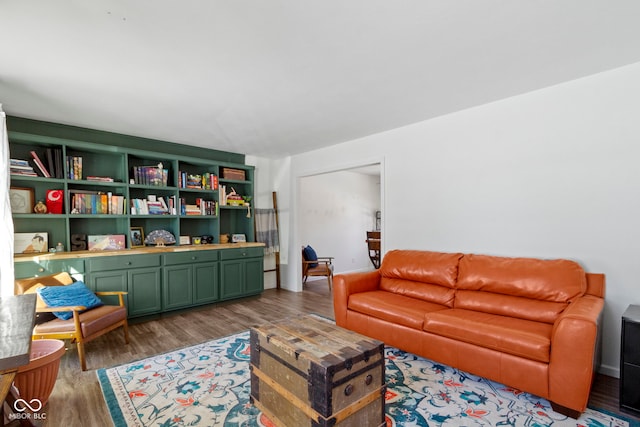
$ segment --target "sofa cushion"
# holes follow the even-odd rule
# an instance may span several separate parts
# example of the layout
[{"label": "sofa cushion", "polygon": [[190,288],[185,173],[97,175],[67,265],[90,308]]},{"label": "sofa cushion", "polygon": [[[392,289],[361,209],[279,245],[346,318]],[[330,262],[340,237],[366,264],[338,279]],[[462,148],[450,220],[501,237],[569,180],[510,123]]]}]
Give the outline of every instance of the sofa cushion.
[{"label": "sofa cushion", "polygon": [[553,324],[557,318],[569,304],[549,301],[543,301],[527,298],[481,291],[458,290],[456,293],[454,307],[457,308],[489,313],[511,317]]},{"label": "sofa cushion", "polygon": [[459,260],[463,257],[461,253],[447,253],[412,250],[393,250],[386,253],[379,271],[383,278],[401,279],[455,288],[458,271]]},{"label": "sofa cushion", "polygon": [[586,276],[584,270],[576,262],[568,260],[545,260],[530,258],[512,258],[470,254],[465,256],[460,260],[457,285],[458,289],[493,292],[494,293],[562,303],[568,303],[583,295],[586,290]]},{"label": "sofa cushion", "polygon": [[428,332],[501,352],[542,362],[549,363],[552,325],[544,323],[461,309],[448,309],[425,314],[423,329]]},{"label": "sofa cushion", "polygon": [[437,304],[384,291],[371,291],[353,294],[349,296],[348,305],[348,309],[380,319],[416,329],[422,330],[425,313],[447,309],[447,307]]},{"label": "sofa cushion", "polygon": [[396,294],[402,295],[427,301],[446,306],[452,308],[454,303],[455,290],[449,287],[408,280],[382,277],[380,281],[379,289]]}]

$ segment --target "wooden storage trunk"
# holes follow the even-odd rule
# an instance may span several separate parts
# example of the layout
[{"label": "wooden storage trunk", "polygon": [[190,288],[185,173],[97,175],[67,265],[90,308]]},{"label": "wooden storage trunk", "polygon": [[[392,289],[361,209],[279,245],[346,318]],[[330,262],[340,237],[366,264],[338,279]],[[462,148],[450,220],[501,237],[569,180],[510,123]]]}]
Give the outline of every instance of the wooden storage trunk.
[{"label": "wooden storage trunk", "polygon": [[386,389],[384,370],[384,343],[339,327],[331,322],[312,316],[302,316],[251,328],[250,333],[251,357],[251,400],[275,425],[296,427],[309,426],[380,426],[385,424],[384,403]]},{"label": "wooden storage trunk", "polygon": [[246,174],[244,170],[232,168],[223,167],[221,175],[223,179],[239,180],[243,181],[246,180]]}]

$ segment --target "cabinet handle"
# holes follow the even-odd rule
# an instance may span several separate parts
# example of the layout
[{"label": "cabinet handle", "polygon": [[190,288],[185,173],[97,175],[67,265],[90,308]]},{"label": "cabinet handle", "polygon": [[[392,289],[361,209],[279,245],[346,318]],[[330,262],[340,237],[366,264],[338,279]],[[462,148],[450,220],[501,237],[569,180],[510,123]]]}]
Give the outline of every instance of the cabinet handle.
[{"label": "cabinet handle", "polygon": [[37,270],[40,272],[44,272],[44,268],[41,267]]},{"label": "cabinet handle", "polygon": [[129,261],[125,264],[130,265],[132,265],[132,263],[133,262]]},{"label": "cabinet handle", "polygon": [[192,260],[196,260],[198,258],[196,256],[192,256],[191,258]]}]

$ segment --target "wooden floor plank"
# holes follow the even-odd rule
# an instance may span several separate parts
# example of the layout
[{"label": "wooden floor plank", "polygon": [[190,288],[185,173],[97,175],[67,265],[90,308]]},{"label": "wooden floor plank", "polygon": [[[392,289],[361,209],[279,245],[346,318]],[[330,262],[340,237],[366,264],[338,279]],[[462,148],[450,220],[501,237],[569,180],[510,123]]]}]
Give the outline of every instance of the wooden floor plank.
[{"label": "wooden floor plank", "polygon": [[[305,291],[298,293],[274,289],[266,290],[261,296],[230,302],[215,304],[189,311],[173,313],[150,320],[133,322],[130,326],[130,345],[124,345],[123,334],[117,331],[95,340],[86,345],[88,371],[82,373],[74,345],[68,345],[68,350],[62,359],[57,382],[49,401],[44,410],[47,419],[39,425],[50,427],[67,426],[89,426],[93,427],[112,426],[111,420],[96,375],[96,369],[118,365],[247,330],[251,326],[302,314],[314,313],[333,319],[333,307],[326,280],[316,280],[305,284]],[[590,400],[591,405],[619,414],[618,406],[618,379],[599,375],[595,381]]]}]

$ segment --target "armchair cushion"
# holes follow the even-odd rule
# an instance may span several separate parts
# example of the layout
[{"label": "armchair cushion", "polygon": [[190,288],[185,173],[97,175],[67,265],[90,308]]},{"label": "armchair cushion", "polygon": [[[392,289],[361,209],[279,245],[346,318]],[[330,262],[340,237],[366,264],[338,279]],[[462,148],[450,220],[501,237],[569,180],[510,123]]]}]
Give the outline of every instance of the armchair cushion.
[{"label": "armchair cushion", "polygon": [[[46,304],[50,307],[79,306],[84,306],[87,310],[93,308],[98,307],[104,304],[94,293],[89,290],[83,282],[78,281],[65,286],[45,286],[37,290],[38,294]],[[62,311],[60,312],[53,312],[55,316],[63,320],[67,320],[74,316],[72,311]]]},{"label": "armchair cushion", "polygon": [[[307,245],[303,250],[302,248],[302,257],[303,255],[305,261],[317,261],[318,259],[318,255],[315,250],[311,246]],[[313,268],[318,266],[318,263],[311,263],[310,262],[309,267]]]},{"label": "armchair cushion", "polygon": [[[318,259],[317,253],[315,251],[311,246],[307,245],[303,250],[303,256],[306,262],[307,261],[317,261]],[[313,268],[318,266],[318,263],[309,263],[308,267]]]},{"label": "armchair cushion", "polygon": [[[125,320],[127,316],[127,312],[126,307],[109,305],[104,305],[97,308],[83,312],[79,317],[83,336],[87,337],[97,333],[120,321]],[[75,329],[74,319],[65,320],[55,319],[54,320],[38,325],[34,328],[34,334],[61,333],[66,332],[73,333]]]}]

